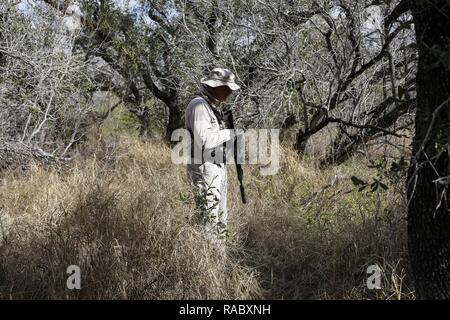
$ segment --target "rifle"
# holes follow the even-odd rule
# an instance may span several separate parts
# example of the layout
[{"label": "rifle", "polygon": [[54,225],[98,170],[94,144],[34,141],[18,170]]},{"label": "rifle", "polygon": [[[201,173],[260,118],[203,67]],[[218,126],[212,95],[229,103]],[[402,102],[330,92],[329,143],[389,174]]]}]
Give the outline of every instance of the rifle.
[{"label": "rifle", "polygon": [[[246,199],[244,186],[243,181],[243,173],[242,164],[238,163],[238,151],[237,140],[237,136],[235,136],[234,139],[234,160],[236,168],[238,180],[240,185],[240,190],[242,203],[247,204]],[[228,109],[227,113],[228,121],[228,128],[234,130],[235,128],[234,121],[232,111]]]}]

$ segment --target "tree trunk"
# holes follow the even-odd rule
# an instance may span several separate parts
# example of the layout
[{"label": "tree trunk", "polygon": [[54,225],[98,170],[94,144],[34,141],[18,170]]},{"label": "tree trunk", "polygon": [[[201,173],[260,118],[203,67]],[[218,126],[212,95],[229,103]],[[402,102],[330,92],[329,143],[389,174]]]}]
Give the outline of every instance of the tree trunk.
[{"label": "tree trunk", "polygon": [[327,126],[329,122],[327,119],[327,112],[325,109],[321,108],[314,113],[310,119],[307,114],[308,113],[304,114],[304,130],[300,128],[297,133],[296,137],[296,141],[294,145],[294,148],[301,159],[305,155],[305,151],[309,140],[313,135],[321,130]]},{"label": "tree trunk", "polygon": [[415,118],[416,130],[413,142],[413,153],[408,177],[407,192],[409,201],[408,212],[408,238],[410,261],[415,281],[416,295],[418,299],[450,299],[450,228],[449,195],[449,128],[450,120],[448,99],[450,95],[450,66],[448,62],[450,53],[450,2],[446,0],[435,0],[421,1],[417,0],[412,2],[412,10],[415,26],[419,57],[417,79],[417,110]]},{"label": "tree trunk", "polygon": [[168,122],[166,130],[166,139],[169,143],[173,143],[171,141],[171,136],[174,130],[183,127],[182,118],[182,114],[179,107],[178,103],[175,101],[168,104],[167,104],[169,112]]},{"label": "tree trunk", "polygon": [[301,159],[303,159],[304,155],[305,155],[306,147],[310,137],[312,136],[307,133],[306,133],[301,129],[299,129],[296,136],[296,141],[294,145],[294,148]]}]

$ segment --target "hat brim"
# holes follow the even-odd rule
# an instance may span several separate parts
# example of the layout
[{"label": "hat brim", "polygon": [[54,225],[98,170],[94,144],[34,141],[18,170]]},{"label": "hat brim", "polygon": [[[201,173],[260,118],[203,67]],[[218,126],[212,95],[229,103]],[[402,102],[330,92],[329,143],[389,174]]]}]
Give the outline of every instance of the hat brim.
[{"label": "hat brim", "polygon": [[204,84],[209,85],[207,86],[213,87],[228,86],[232,91],[239,90],[240,88],[240,86],[233,82],[233,83],[218,80],[203,78],[202,80],[201,78],[201,83]]}]

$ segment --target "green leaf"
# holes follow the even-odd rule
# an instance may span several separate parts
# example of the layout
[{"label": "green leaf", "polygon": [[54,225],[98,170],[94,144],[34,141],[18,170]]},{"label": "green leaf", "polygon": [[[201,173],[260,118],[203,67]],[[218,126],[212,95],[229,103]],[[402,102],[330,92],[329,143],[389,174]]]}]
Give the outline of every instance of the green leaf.
[{"label": "green leaf", "polygon": [[379,184],[382,189],[387,190],[388,190],[388,186],[385,184],[381,182]]},{"label": "green leaf", "polygon": [[371,184],[371,191],[374,192],[378,189],[379,183],[377,182],[375,182]]},{"label": "green leaf", "polygon": [[367,184],[366,182],[362,180],[355,176],[353,176],[352,175],[351,180],[355,186],[366,186]]},{"label": "green leaf", "polygon": [[362,192],[368,185],[365,185],[361,187],[358,189],[358,192]]}]

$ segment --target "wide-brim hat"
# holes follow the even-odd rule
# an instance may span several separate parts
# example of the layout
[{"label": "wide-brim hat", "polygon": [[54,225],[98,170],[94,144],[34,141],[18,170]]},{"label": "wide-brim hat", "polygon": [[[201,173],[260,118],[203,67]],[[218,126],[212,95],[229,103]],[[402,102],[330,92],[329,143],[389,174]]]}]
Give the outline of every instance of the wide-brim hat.
[{"label": "wide-brim hat", "polygon": [[215,68],[210,72],[208,76],[201,79],[201,83],[209,86],[212,87],[228,86],[232,91],[239,90],[240,86],[235,83],[235,76],[230,70],[226,69],[219,68]]}]

